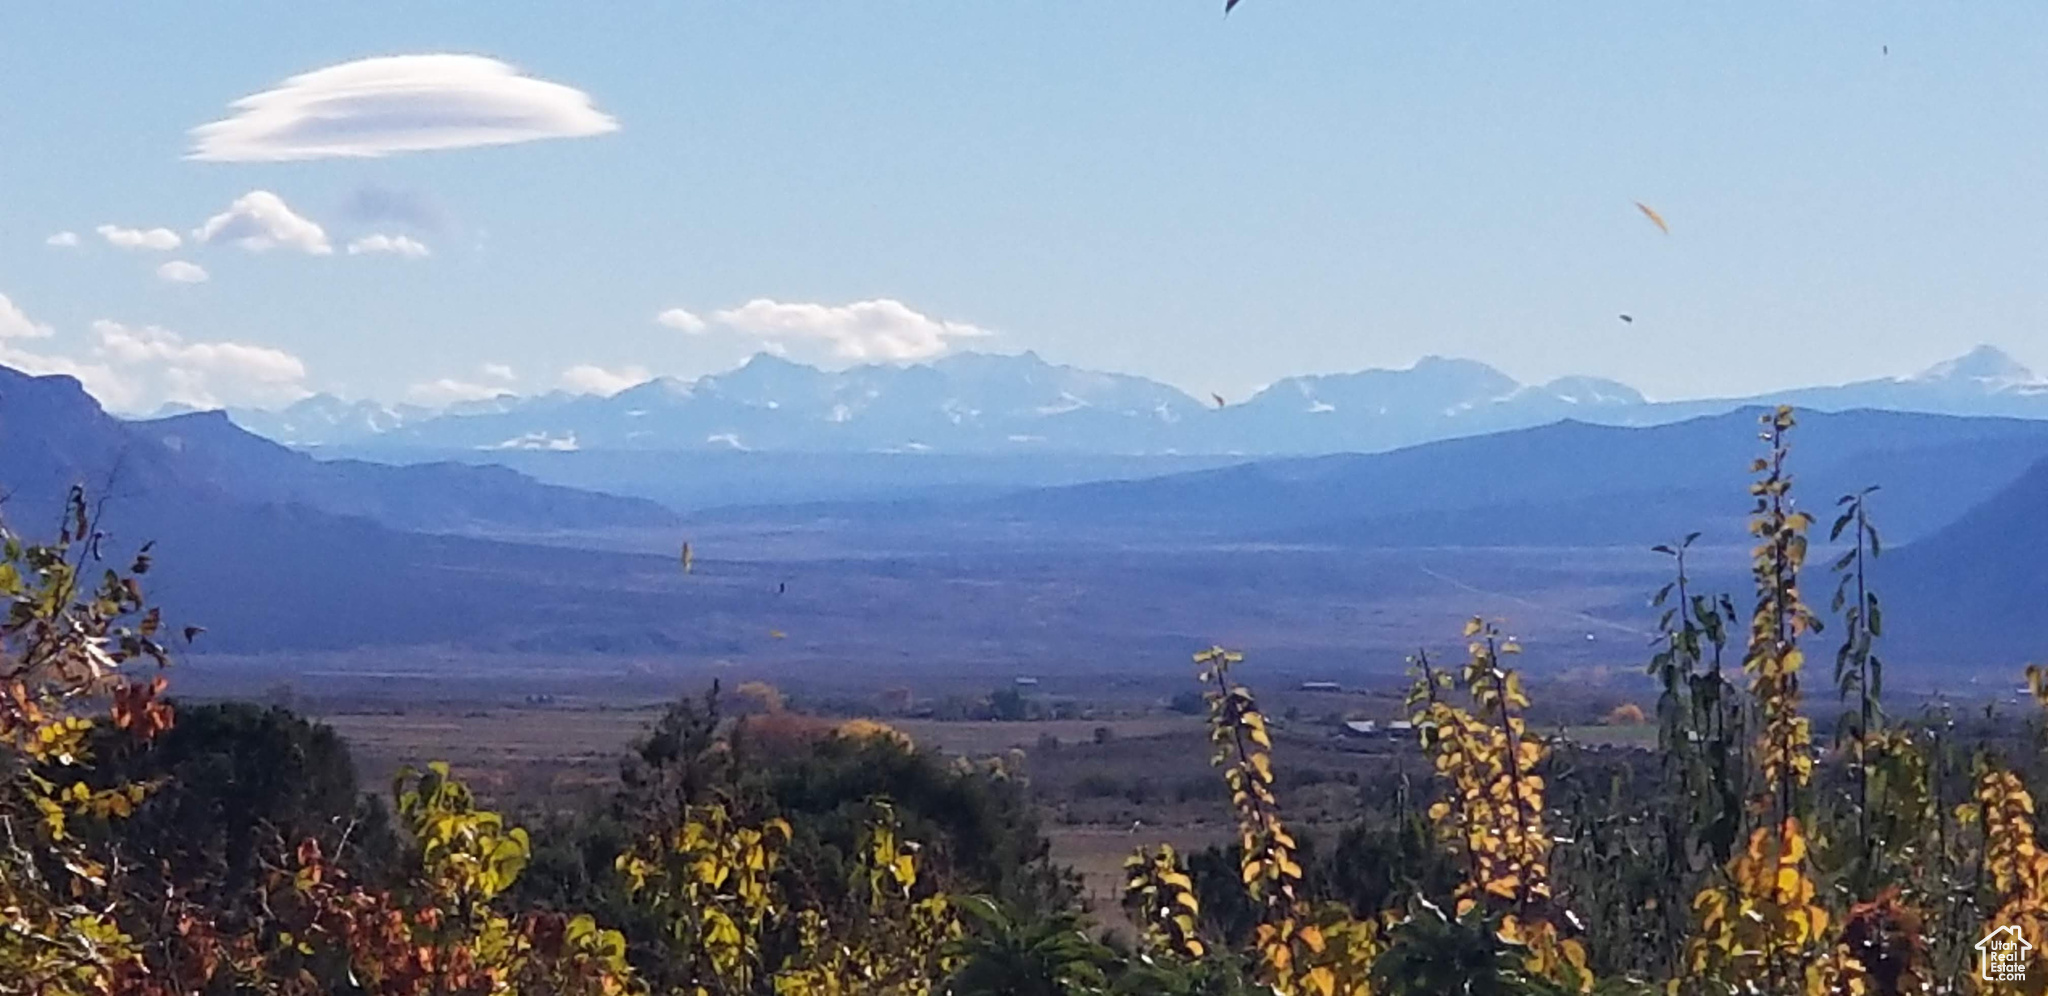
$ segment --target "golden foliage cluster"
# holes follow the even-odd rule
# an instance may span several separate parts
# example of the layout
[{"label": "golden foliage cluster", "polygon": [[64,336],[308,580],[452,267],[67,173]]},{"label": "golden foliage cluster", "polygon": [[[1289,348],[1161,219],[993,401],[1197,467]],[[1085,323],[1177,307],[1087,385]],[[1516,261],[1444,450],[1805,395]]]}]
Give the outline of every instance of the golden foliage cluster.
[{"label": "golden foliage cluster", "polygon": [[[1494,624],[1475,617],[1466,624],[1468,661],[1457,679],[1434,668],[1425,653],[1413,659],[1417,682],[1409,697],[1414,722],[1446,792],[1428,811],[1439,837],[1468,871],[1455,893],[1457,917],[1479,912],[1497,917],[1500,940],[1526,951],[1524,967],[1532,975],[1588,992],[1594,982],[1581,941],[1564,936],[1565,913],[1557,906],[1548,874],[1552,837],[1546,827],[1545,782],[1538,770],[1548,756],[1543,742],[1530,736],[1521,713],[1530,705],[1519,674],[1504,662],[1521,648]],[[1453,703],[1451,695],[1461,690],[1471,709]]]}]

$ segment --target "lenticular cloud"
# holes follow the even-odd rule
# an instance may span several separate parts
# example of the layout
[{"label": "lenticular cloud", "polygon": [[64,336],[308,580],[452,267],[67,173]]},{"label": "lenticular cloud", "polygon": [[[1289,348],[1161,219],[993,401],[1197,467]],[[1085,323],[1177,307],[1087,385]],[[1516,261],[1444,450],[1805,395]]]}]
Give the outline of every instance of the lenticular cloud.
[{"label": "lenticular cloud", "polygon": [[275,88],[234,101],[230,117],[191,130],[194,145],[187,158],[209,161],[290,161],[329,158],[369,158],[395,153],[509,144],[543,139],[590,136],[618,130],[616,119],[596,109],[588,95],[569,86],[523,75],[506,63],[475,55],[431,54],[372,58],[348,62],[292,77]]}]

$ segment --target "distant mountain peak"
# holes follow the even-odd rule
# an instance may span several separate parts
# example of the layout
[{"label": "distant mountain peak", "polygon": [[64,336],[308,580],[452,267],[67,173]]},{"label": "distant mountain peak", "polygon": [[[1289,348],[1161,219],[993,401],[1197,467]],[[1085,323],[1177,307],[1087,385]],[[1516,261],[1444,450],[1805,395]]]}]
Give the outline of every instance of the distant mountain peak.
[{"label": "distant mountain peak", "polygon": [[1568,376],[1555,379],[1543,385],[1543,390],[1567,403],[1584,406],[1601,405],[1641,405],[1647,403],[1645,397],[1629,385],[1609,379],[1589,376]]},{"label": "distant mountain peak", "polygon": [[613,396],[613,400],[628,403],[645,400],[650,401],[663,401],[687,399],[694,395],[695,389],[693,383],[671,376],[664,375],[655,377],[625,390]]},{"label": "distant mountain peak", "polygon": [[458,416],[494,413],[503,411],[523,400],[521,396],[509,391],[501,391],[491,397],[456,401],[443,408],[441,414]]},{"label": "distant mountain peak", "polygon": [[1036,352],[961,351],[914,362],[880,361],[821,368],[764,350],[729,369],[689,379],[657,377],[610,397],[555,394],[525,398],[503,397],[440,411],[315,395],[277,412],[231,411],[238,424],[288,445],[371,445],[394,448],[470,450],[508,445],[640,450],[730,448],[736,438],[755,451],[834,452],[899,448],[910,439],[939,452],[1035,452],[1264,454],[1371,451],[1568,420],[1640,426],[1723,412],[1745,405],[1788,404],[1821,411],[1865,409],[2048,419],[2048,383],[1998,348],[1983,346],[1915,375],[1781,390],[1755,396],[1652,402],[1631,386],[1605,377],[1567,376],[1526,384],[1488,362],[1428,353],[1407,366],[1289,376],[1220,407],[1144,376],[1099,371],[1050,361]]},{"label": "distant mountain peak", "polygon": [[1049,362],[1033,350],[1026,350],[1020,353],[1011,354],[965,350],[947,354],[920,366],[929,366],[936,369],[958,368],[981,369],[1004,367],[1023,369],[1040,369],[1060,366]]},{"label": "distant mountain peak", "polygon": [[74,376],[67,374],[32,374],[0,363],[0,387],[5,387],[11,383],[20,385],[39,384],[56,389],[65,389],[65,385],[79,393],[85,393],[82,383]]},{"label": "distant mountain peak", "polygon": [[1437,354],[1427,354],[1417,359],[1408,370],[1452,370],[1495,373],[1499,373],[1498,369],[1482,361],[1468,358],[1448,357]]},{"label": "distant mountain peak", "polygon": [[215,427],[224,430],[235,425],[229,413],[221,409],[187,409],[189,410],[156,415],[139,421],[187,426],[194,425]]},{"label": "distant mountain peak", "polygon": [[759,370],[801,368],[811,369],[805,365],[774,353],[763,350],[755,353],[737,369],[744,370]]},{"label": "distant mountain peak", "polygon": [[749,403],[776,406],[793,396],[814,390],[816,383],[829,376],[820,369],[766,352],[758,352],[743,365],[728,372],[700,378],[693,387],[700,392],[706,390]]},{"label": "distant mountain peak", "polygon": [[1994,388],[2039,384],[2043,381],[2032,371],[2000,348],[1987,344],[1978,346],[1961,356],[1935,365],[1909,379],[1920,382],[1945,382],[1972,381]]}]

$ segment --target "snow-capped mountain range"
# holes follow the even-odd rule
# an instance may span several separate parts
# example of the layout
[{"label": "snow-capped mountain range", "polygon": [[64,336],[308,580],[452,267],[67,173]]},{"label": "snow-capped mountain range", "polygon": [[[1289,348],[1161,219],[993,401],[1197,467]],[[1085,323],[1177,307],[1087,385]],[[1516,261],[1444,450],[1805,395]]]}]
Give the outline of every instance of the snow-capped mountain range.
[{"label": "snow-capped mountain range", "polygon": [[829,372],[762,353],[735,370],[690,381],[659,377],[609,397],[554,392],[530,397],[508,395],[440,410],[315,395],[279,411],[231,410],[237,424],[277,441],[301,447],[346,446],[361,450],[739,450],[841,452],[1286,454],[1381,451],[1435,440],[1527,427],[1567,419],[1611,425],[1653,425],[1760,403],[1786,403],[1823,410],[1870,408],[1950,414],[2048,418],[2048,382],[1994,347],[1984,346],[1915,375],[1725,399],[1653,403],[1625,384],[1595,377],[1565,377],[1541,385],[1524,384],[1481,361],[1427,357],[1407,369],[1287,377],[1239,403],[1216,406],[1158,381],[1049,363],[1038,356],[960,353],[919,365],[869,365]]}]

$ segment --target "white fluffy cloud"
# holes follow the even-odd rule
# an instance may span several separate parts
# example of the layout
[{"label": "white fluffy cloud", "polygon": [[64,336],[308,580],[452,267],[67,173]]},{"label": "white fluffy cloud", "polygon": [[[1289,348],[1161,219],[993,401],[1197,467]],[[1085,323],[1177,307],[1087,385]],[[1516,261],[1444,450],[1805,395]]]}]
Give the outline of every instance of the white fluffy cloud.
[{"label": "white fluffy cloud", "polygon": [[508,382],[515,381],[517,376],[513,368],[508,365],[500,363],[485,363],[479,368],[486,377],[496,380]]},{"label": "white fluffy cloud", "polygon": [[880,299],[835,306],[810,303],[786,303],[757,298],[736,308],[715,312],[712,318],[722,325],[776,344],[816,343],[825,346],[835,359],[851,361],[893,360],[902,361],[928,358],[946,352],[956,339],[986,337],[993,333],[974,325],[930,318],[893,299]]},{"label": "white fluffy cloud", "polygon": [[230,117],[192,129],[193,147],[188,158],[212,161],[286,161],[331,158],[379,157],[393,153],[509,144],[543,139],[590,136],[618,130],[617,120],[596,109],[589,95],[568,86],[523,75],[513,67],[489,57],[457,54],[425,54],[359,59],[291,77],[276,87],[232,102]]},{"label": "white fluffy cloud", "polygon": [[108,406],[133,403],[132,388],[106,365],[84,362],[65,356],[47,354],[22,348],[14,343],[22,340],[47,338],[53,334],[49,326],[33,321],[4,294],[0,294],[0,363],[33,376],[68,375],[78,379],[87,390]]},{"label": "white fluffy cloud", "polygon": [[305,364],[296,356],[280,349],[230,341],[189,341],[177,333],[155,326],[133,327],[101,319],[91,326],[97,340],[93,356],[121,377],[123,401],[101,399],[111,407],[157,406],[170,401],[204,408],[232,404],[281,404],[307,397]]},{"label": "white fluffy cloud", "polygon": [[123,227],[111,224],[96,226],[95,231],[116,248],[166,251],[180,247],[182,240],[178,234],[166,228],[143,229]]},{"label": "white fluffy cloud", "polygon": [[655,318],[658,324],[690,334],[702,333],[709,326],[703,318],[683,308],[670,308],[659,313]]},{"label": "white fluffy cloud", "polygon": [[425,244],[404,235],[390,235],[379,233],[358,238],[347,245],[347,252],[351,255],[388,253],[411,258],[422,258],[430,255],[431,251]]},{"label": "white fluffy cloud", "polygon": [[167,282],[189,284],[205,282],[209,279],[209,274],[204,268],[194,263],[182,260],[173,260],[160,265],[156,270],[156,276]]},{"label": "white fluffy cloud", "polygon": [[12,347],[6,341],[0,341],[0,364],[33,376],[65,375],[77,379],[86,391],[108,408],[131,412],[143,410],[139,394],[133,385],[105,364],[85,362],[66,356],[44,354]]},{"label": "white fluffy cloud", "polygon": [[640,366],[628,366],[614,370],[594,365],[584,364],[570,367],[564,370],[560,376],[560,383],[565,389],[579,393],[609,396],[650,380],[650,373]]},{"label": "white fluffy cloud", "polygon": [[0,294],[0,340],[12,338],[40,338],[52,335],[49,327],[32,320],[4,294]]},{"label": "white fluffy cloud", "polygon": [[198,242],[210,244],[229,242],[251,251],[260,252],[282,246],[317,255],[326,255],[332,252],[326,233],[319,225],[293,212],[280,197],[268,191],[256,190],[236,199],[227,210],[208,219],[193,235]]},{"label": "white fluffy cloud", "polygon": [[106,319],[91,325],[94,342],[86,356],[29,351],[14,344],[15,340],[50,336],[48,327],[32,322],[4,297],[0,295],[0,363],[34,375],[66,375],[74,377],[108,409],[132,413],[148,412],[172,402],[201,407],[216,407],[226,404],[284,404],[307,396],[305,366],[298,357],[278,349],[228,341],[193,341],[156,326],[132,327]]},{"label": "white fluffy cloud", "polygon": [[79,247],[81,241],[77,233],[70,231],[61,231],[46,238],[45,244],[52,247],[71,248]]}]

